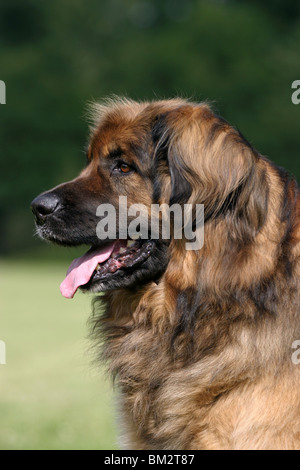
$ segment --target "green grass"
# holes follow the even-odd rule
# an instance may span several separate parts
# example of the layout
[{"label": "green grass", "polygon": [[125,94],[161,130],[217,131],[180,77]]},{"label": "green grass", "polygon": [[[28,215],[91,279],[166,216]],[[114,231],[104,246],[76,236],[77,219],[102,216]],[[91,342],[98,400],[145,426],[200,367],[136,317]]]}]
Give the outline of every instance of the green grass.
[{"label": "green grass", "polygon": [[86,324],[90,311],[91,298],[78,293],[73,300],[64,300],[59,291],[59,284],[64,277],[67,266],[62,264],[7,261],[0,262],[0,340],[6,341],[7,364],[0,367],[0,450],[35,450],[116,449],[116,437],[113,413],[113,393],[108,379],[104,377],[103,371],[96,370],[91,364],[90,344],[87,339],[88,331]]}]

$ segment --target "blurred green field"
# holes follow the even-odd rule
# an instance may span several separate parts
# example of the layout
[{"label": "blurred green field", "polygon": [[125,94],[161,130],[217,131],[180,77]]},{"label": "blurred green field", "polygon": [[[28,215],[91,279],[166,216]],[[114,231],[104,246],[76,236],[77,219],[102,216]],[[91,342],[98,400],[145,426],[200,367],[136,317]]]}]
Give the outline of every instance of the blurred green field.
[{"label": "blurred green field", "polygon": [[78,294],[73,301],[64,300],[59,291],[59,285],[64,276],[67,266],[63,264],[19,261],[0,261],[0,340],[5,341],[7,352],[7,365],[0,365],[0,450],[31,450],[116,449],[115,424],[113,414],[113,395],[109,381],[103,373],[91,365],[90,343],[87,339],[88,331],[86,324],[90,311],[90,297]]}]

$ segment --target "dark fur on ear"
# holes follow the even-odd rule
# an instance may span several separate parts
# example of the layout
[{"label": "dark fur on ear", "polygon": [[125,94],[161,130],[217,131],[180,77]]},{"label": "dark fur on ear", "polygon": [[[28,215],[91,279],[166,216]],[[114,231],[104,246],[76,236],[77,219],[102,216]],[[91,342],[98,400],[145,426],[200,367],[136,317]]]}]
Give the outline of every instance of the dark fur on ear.
[{"label": "dark fur on ear", "polygon": [[167,125],[167,119],[168,113],[164,113],[161,115],[156,117],[152,132],[152,138],[156,149],[155,156],[156,168],[158,168],[161,163],[167,162],[168,168],[171,178],[171,191],[169,204],[183,204],[188,201],[192,193],[192,186],[181,171],[179,171],[174,167],[172,159],[169,159],[169,147],[171,135]]},{"label": "dark fur on ear", "polygon": [[204,204],[206,221],[220,217],[233,217],[239,220],[239,230],[244,227],[241,234],[243,240],[248,237],[252,238],[264,224],[268,201],[268,184],[265,168],[259,155],[243,137],[243,136],[223,119],[215,115],[207,104],[199,104],[185,103],[160,116],[156,121],[153,128],[153,140],[156,147],[156,159],[167,159],[172,187],[170,203],[176,203]]}]

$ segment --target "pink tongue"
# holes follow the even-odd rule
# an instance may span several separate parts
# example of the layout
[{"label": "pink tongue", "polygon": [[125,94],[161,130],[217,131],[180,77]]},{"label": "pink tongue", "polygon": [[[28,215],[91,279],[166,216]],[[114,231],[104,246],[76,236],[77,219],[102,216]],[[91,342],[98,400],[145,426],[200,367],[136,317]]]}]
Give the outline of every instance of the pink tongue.
[{"label": "pink tongue", "polygon": [[99,263],[105,262],[111,255],[114,249],[115,241],[101,249],[96,250],[94,249],[89,250],[86,254],[81,257],[74,260],[68,270],[67,275],[65,279],[60,286],[60,290],[63,296],[70,299],[73,298],[78,288],[88,283],[91,278],[94,271]]}]

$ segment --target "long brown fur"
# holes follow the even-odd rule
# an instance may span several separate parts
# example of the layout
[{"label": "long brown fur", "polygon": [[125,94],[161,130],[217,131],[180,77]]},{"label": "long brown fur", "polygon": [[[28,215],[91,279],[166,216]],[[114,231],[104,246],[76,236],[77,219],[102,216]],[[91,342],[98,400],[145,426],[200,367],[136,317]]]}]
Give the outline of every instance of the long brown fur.
[{"label": "long brown fur", "polygon": [[[207,103],[197,104],[180,99],[151,103],[138,103],[127,100],[113,100],[103,105],[94,105],[90,151],[101,148],[104,153],[114,147],[116,138],[124,145],[146,143],[145,160],[157,160],[159,202],[200,203],[205,205],[205,243],[201,251],[186,251],[182,240],[172,240],[169,249],[169,264],[160,279],[140,286],[112,291],[96,299],[92,326],[94,338],[102,343],[102,355],[117,383],[122,446],[129,449],[300,449],[300,367],[292,363],[293,341],[300,339],[299,256],[300,252],[299,193],[295,181],[252,148],[238,131],[212,112]],[[150,204],[154,200],[150,174],[143,187],[136,180],[126,191],[130,203],[139,202]]]}]

